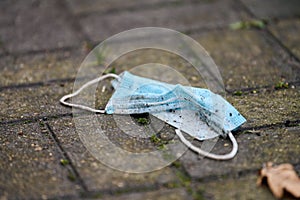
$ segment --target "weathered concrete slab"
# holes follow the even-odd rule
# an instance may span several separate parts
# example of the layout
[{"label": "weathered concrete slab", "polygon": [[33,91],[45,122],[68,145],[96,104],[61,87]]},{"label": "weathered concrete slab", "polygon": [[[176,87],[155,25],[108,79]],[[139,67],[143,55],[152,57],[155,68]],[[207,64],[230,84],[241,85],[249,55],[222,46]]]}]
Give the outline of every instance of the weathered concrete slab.
[{"label": "weathered concrete slab", "polygon": [[0,157],[0,199],[39,199],[58,198],[64,196],[76,197],[83,188],[75,182],[70,181],[68,178],[70,171],[65,167],[60,164],[60,159],[63,158],[53,140],[51,140],[47,132],[43,132],[37,123],[31,123],[27,124],[3,125],[0,126],[0,148],[1,152]]},{"label": "weathered concrete slab", "polygon": [[47,115],[55,115],[59,114],[70,113],[72,110],[61,105],[60,106],[59,100],[62,96],[72,91],[71,90],[72,84],[49,84],[48,86],[34,87],[30,87],[19,89],[8,89],[1,91],[0,98],[1,99],[0,104],[1,109],[0,116],[0,121],[5,121],[42,116]]},{"label": "weathered concrete slab", "polygon": [[[150,187],[162,185],[167,183],[176,181],[177,177],[169,167],[167,167],[161,170],[153,172],[138,174],[132,174],[115,170],[108,167],[104,165],[99,161],[93,157],[85,147],[76,132],[74,123],[71,118],[61,118],[63,119],[52,120],[48,122],[56,135],[60,143],[67,153],[71,159],[74,165],[77,169],[80,175],[87,187],[89,191],[108,191],[125,190],[144,187]],[[112,120],[110,116],[101,116],[102,123],[98,125],[103,127],[110,126]]]},{"label": "weathered concrete slab", "polygon": [[299,80],[299,67],[292,63],[290,58],[284,50],[271,40],[270,40],[268,36],[262,32],[250,30],[243,30],[241,31],[220,31],[204,33],[202,34],[193,36],[210,54],[220,69],[226,88],[230,90],[237,90],[240,88],[248,88],[269,85],[274,85],[284,78],[287,81],[292,81]]},{"label": "weathered concrete slab", "polygon": [[148,8],[152,6],[156,6],[158,4],[165,3],[163,4],[170,3],[175,3],[179,4],[184,2],[182,0],[178,1],[179,0],[167,0],[163,2],[161,0],[157,0],[139,1],[137,2],[133,0],[128,0],[125,2],[121,0],[105,0],[100,2],[96,0],[92,0],[82,1],[77,0],[71,1],[73,0],[67,0],[68,4],[69,4],[71,9],[74,14],[87,14],[92,12],[96,12],[100,14],[109,12],[114,11],[118,11],[126,9],[139,8]]},{"label": "weathered concrete slab", "polygon": [[[4,16],[8,15],[9,21],[13,20],[13,24],[1,27],[0,32],[1,39],[6,49],[10,52],[21,52],[28,51],[47,50],[55,48],[74,46],[78,45],[79,41],[78,32],[74,31],[68,22],[69,19],[64,14],[65,10],[57,5],[57,1],[32,1],[28,3],[21,0],[17,1],[10,1],[10,3],[5,3],[13,6],[2,6],[3,11],[8,7],[8,12],[3,12]],[[10,8],[14,14],[9,13]]]},{"label": "weathered concrete slab", "polygon": [[187,193],[184,189],[175,189],[169,190],[162,189],[155,191],[138,193],[134,193],[116,196],[108,196],[103,198],[103,199],[108,200],[150,200],[156,199],[159,200],[183,200],[183,199],[187,200],[192,199]]},{"label": "weathered concrete slab", "polygon": [[242,0],[242,1],[251,11],[256,17],[264,19],[282,18],[291,17],[296,17],[300,15],[300,2],[296,0],[291,0],[287,1],[283,0],[266,0],[262,1],[258,0]]},{"label": "weathered concrete slab", "polygon": [[[270,41],[267,36],[260,32],[252,31],[215,31],[192,36],[196,39],[208,50],[220,69],[221,74],[227,89],[232,90],[238,90],[242,88],[249,88],[270,85],[274,85],[283,79],[290,81],[299,80],[299,68],[295,62],[277,45]],[[81,61],[83,60],[84,54],[80,50],[72,52],[64,51],[60,53],[41,55],[43,54],[23,56],[14,61],[10,59],[3,60],[1,78],[0,83],[5,86],[12,84],[31,83],[55,79],[74,78]],[[122,57],[111,65],[116,68],[116,73],[120,73],[124,70],[127,70],[137,65],[153,62],[164,64],[173,67],[185,76],[192,85],[199,86],[203,86],[203,80],[196,75],[196,71],[191,67],[189,63],[176,55],[161,51],[149,50],[144,50],[131,53]]]},{"label": "weathered concrete slab", "polygon": [[280,20],[280,21],[276,23],[271,25],[269,28],[272,33],[291,51],[300,59],[300,41],[299,37],[300,25],[300,21],[299,19],[296,19],[292,20]]},{"label": "weathered concrete slab", "polygon": [[14,22],[15,17],[20,10],[25,7],[27,3],[33,4],[34,1],[27,2],[21,1],[19,1],[19,2],[15,0],[12,1],[6,0],[0,2],[0,11],[1,15],[0,20],[0,26],[3,27],[7,26],[8,25],[12,25]]},{"label": "weathered concrete slab", "polygon": [[300,95],[299,88],[294,89],[278,90],[271,92],[261,92],[257,94],[253,94],[238,96],[228,96],[227,100],[231,103],[246,117],[247,121],[243,127],[254,127],[266,125],[270,125],[278,123],[284,123],[287,121],[294,121],[300,119],[300,104],[299,99]]},{"label": "weathered concrete slab", "polygon": [[[258,170],[264,162],[271,161],[275,163],[289,162],[290,163],[299,163],[299,153],[300,143],[299,133],[300,129],[297,127],[292,128],[286,128],[278,129],[272,128],[264,130],[260,130],[257,132],[244,132],[236,135],[237,141],[239,145],[239,151],[234,159],[226,161],[218,161],[205,158],[203,159],[198,159],[197,155],[191,151],[187,151],[185,155],[180,159],[182,162],[189,175],[194,178],[219,177],[234,176],[246,170]],[[213,151],[214,153],[223,154],[230,151],[231,147],[227,144],[231,142],[223,139],[219,139]],[[199,142],[195,141],[194,145],[199,145]]]},{"label": "weathered concrete slab", "polygon": [[219,178],[213,181],[200,182],[193,185],[194,190],[203,196],[204,199],[226,200],[239,199],[276,199],[272,194],[267,187],[258,187],[256,184],[257,177],[257,173],[253,173],[253,174],[241,177]]},{"label": "weathered concrete slab", "polygon": [[1,71],[0,78],[0,86],[4,86],[26,84],[41,82],[45,82],[54,80],[65,79],[71,79],[76,77],[77,71],[84,57],[85,53],[80,50],[75,50],[73,51],[64,51],[53,53],[44,53],[31,55],[27,55],[21,56],[14,60],[9,56],[3,57],[0,62],[0,67]]},{"label": "weathered concrete slab", "polygon": [[[300,80],[300,70],[297,63],[274,41],[268,35],[263,32],[254,30],[250,30],[234,31],[225,30],[221,31],[213,31],[197,34],[191,36],[200,43],[210,54],[218,66],[226,88],[231,91],[250,88],[275,85],[280,81],[284,80],[290,82],[296,81]],[[123,70],[127,70],[146,63],[160,63],[172,67],[183,75],[193,86],[203,87],[204,82],[195,69],[188,62],[179,56],[172,53],[153,49],[147,50],[140,50],[129,53],[119,58],[119,59],[111,65],[116,68],[116,72],[120,74]],[[133,40],[128,42],[134,43],[139,41]],[[124,45],[120,42],[120,46]],[[145,70],[145,75],[147,75]]]},{"label": "weathered concrete slab", "polygon": [[170,28],[180,31],[184,31],[205,28],[214,28],[222,26],[224,27],[233,22],[245,19],[247,18],[246,14],[242,11],[236,8],[233,1],[215,1],[205,4],[197,4],[174,6],[170,6],[148,10],[127,11],[109,14],[103,16],[96,13],[83,17],[80,21],[80,23],[86,33],[92,41],[101,41],[114,34],[130,29],[139,27],[152,26]]}]

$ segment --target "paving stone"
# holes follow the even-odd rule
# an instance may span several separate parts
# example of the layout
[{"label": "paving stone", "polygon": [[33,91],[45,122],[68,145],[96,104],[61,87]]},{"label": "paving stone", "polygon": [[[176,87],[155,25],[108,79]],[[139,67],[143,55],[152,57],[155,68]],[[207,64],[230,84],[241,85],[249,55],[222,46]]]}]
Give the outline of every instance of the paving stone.
[{"label": "paving stone", "polygon": [[[73,163],[77,169],[84,182],[87,186],[89,191],[95,191],[95,192],[104,190],[113,191],[120,189],[136,188],[143,187],[150,187],[154,185],[160,185],[175,181],[178,179],[173,172],[169,167],[164,168],[158,171],[146,173],[135,174],[118,171],[104,165],[92,156],[91,154],[85,147],[81,141],[75,129],[74,123],[71,118],[62,118],[64,119],[51,120],[49,123],[56,135],[62,146],[65,150],[71,159]],[[101,116],[102,124],[103,128],[110,125],[112,120],[110,116]]]},{"label": "paving stone", "polygon": [[257,126],[270,125],[284,122],[289,121],[294,121],[300,119],[300,104],[299,100],[300,95],[299,88],[294,89],[282,90],[277,90],[273,92],[262,92],[258,94],[245,95],[239,96],[228,96],[227,99],[234,106],[246,117],[247,121],[243,127],[248,128]]},{"label": "paving stone", "polygon": [[[283,79],[290,81],[299,80],[299,68],[284,51],[270,43],[264,34],[254,31],[216,31],[193,36],[196,39],[208,50],[220,69],[226,88],[230,90],[238,90],[242,88],[256,87],[268,85],[274,85]],[[45,81],[53,79],[68,78],[74,78],[80,62],[84,56],[80,53],[72,52],[63,52],[60,54],[67,54],[66,57],[57,53],[54,54],[27,56],[19,58],[14,62],[11,60],[7,62],[8,64],[3,65],[4,69],[1,75],[1,84],[5,85]],[[151,62],[155,62],[167,65],[173,67],[185,76],[193,85],[202,86],[201,81],[195,74],[196,73],[186,61],[175,55],[148,50],[145,50],[138,53],[134,52],[124,56],[111,65],[116,67],[117,73],[130,69],[130,67]]]},{"label": "paving stone", "polygon": [[0,149],[2,153],[0,155],[1,160],[0,165],[0,199],[44,199],[63,196],[71,196],[76,197],[81,188],[78,184],[69,180],[68,177],[69,173],[68,169],[60,164],[60,159],[62,158],[62,154],[58,151],[57,147],[47,134],[41,132],[40,126],[36,123],[31,123],[27,124],[3,125],[0,126]]},{"label": "paving stone", "polygon": [[[81,14],[93,12],[101,13],[105,13],[111,11],[122,10],[126,9],[139,8],[147,8],[150,6],[156,5],[163,2],[161,0],[157,0],[139,1],[137,2],[133,0],[128,0],[125,2],[121,0],[105,0],[100,2],[96,0],[89,0],[85,1],[75,0],[70,0],[66,1],[69,3],[71,9],[74,14]],[[162,3],[184,3],[180,0],[181,1],[175,0],[167,0]]]},{"label": "paving stone", "polygon": [[266,0],[262,1],[258,0],[242,0],[242,1],[251,11],[256,17],[264,19],[280,18],[285,17],[283,18],[290,17],[296,17],[300,15],[300,2],[296,0],[291,0],[287,1],[283,0]]},{"label": "paving stone", "polygon": [[[180,158],[189,175],[194,178],[216,177],[229,176],[235,176],[244,171],[249,170],[251,171],[260,169],[263,163],[270,161],[277,163],[281,163],[285,162],[292,163],[299,163],[299,152],[300,148],[299,141],[299,127],[295,127],[291,128],[272,128],[264,130],[259,130],[259,132],[244,132],[236,135],[237,141],[239,145],[239,150],[236,156],[232,160],[224,161],[218,161],[205,158],[204,159],[200,158],[194,153],[190,151],[187,151],[184,156]],[[226,152],[230,152],[231,147],[227,144],[231,142],[220,138],[216,144],[212,152],[220,154],[224,154]],[[195,142],[194,145],[200,145],[199,142]]]},{"label": "paving stone", "polygon": [[[277,44],[273,41],[263,32],[250,30],[234,31],[223,30],[225,31],[209,31],[209,32],[193,34],[192,37],[200,43],[209,53],[218,66],[225,85],[226,89],[231,91],[250,88],[254,88],[264,86],[271,86],[276,84],[280,81],[285,80],[289,82],[300,81],[300,72],[299,65]],[[198,74],[194,68],[185,60],[174,54],[152,49],[153,50],[138,50],[127,54],[121,57],[110,66],[116,67],[116,72],[120,73],[124,70],[128,70],[134,67],[147,63],[160,63],[171,67],[180,72],[193,86],[203,87],[204,80]],[[128,43],[140,42],[131,40]]]},{"label": "paving stone", "polygon": [[47,86],[35,87],[30,87],[19,89],[8,89],[1,91],[0,98],[1,99],[0,104],[1,109],[0,116],[0,121],[5,121],[29,118],[36,117],[40,117],[46,115],[53,115],[69,113],[71,112],[71,109],[65,107],[59,104],[59,100],[62,96],[72,91],[70,82],[69,84],[48,84]]},{"label": "paving stone", "polygon": [[300,42],[299,36],[300,26],[300,20],[298,19],[294,19],[296,20],[281,20],[277,23],[271,25],[269,28],[272,33],[287,47],[300,59],[300,50],[299,46]]},{"label": "paving stone", "polygon": [[[4,0],[0,2],[0,11],[1,15],[0,20],[0,26],[3,27],[8,25],[12,25],[14,22],[15,17],[17,14],[28,2],[21,1],[17,2],[16,0],[8,1],[10,0]],[[33,4],[33,0],[29,3]]]},{"label": "paving stone", "polygon": [[290,81],[300,80],[299,74],[300,74],[298,65],[292,62],[292,59],[288,56],[286,52],[268,38],[264,33],[250,30],[244,30],[240,31],[220,31],[204,33],[202,34],[193,36],[209,53],[219,67],[222,76],[227,89],[232,90],[237,90],[240,88],[248,88],[269,85],[274,85],[283,79]]},{"label": "paving stone", "polygon": [[112,200],[133,200],[131,199],[138,200],[151,200],[155,199],[160,200],[181,200],[186,199],[184,200],[192,199],[187,193],[184,189],[174,189],[170,190],[160,189],[162,190],[147,192],[135,193],[127,194],[116,196],[111,197],[113,196],[104,197],[103,199]]},{"label": "paving stone", "polygon": [[217,180],[211,181],[202,182],[193,185],[194,190],[198,192],[204,199],[225,200],[240,199],[238,200],[251,199],[276,199],[272,194],[267,187],[259,187],[256,185],[257,175],[258,174],[254,173],[243,177],[227,178],[218,178]]},{"label": "paving stone", "polygon": [[13,19],[13,24],[6,26],[0,28],[0,37],[6,49],[10,52],[19,52],[32,51],[45,50],[64,47],[75,46],[78,44],[79,40],[77,33],[73,31],[72,27],[69,25],[67,17],[64,14],[64,10],[57,6],[57,1],[32,1],[29,3],[20,0],[11,2],[15,5],[11,9],[16,10],[14,15],[8,14],[10,19]]},{"label": "paving stone", "polygon": [[[117,74],[122,73],[124,71],[129,71],[134,74],[140,76],[144,77],[158,80],[166,82],[173,84],[177,84],[179,83],[185,85],[189,84],[194,86],[201,87],[207,87],[202,77],[198,73],[193,66],[184,59],[179,56],[172,53],[160,50],[152,49],[145,49],[143,50],[138,50],[124,55],[119,58],[109,66],[115,67]],[[150,63],[158,63],[165,66],[160,66]],[[171,79],[175,77],[175,80]]]},{"label": "paving stone", "polygon": [[226,26],[231,23],[237,21],[247,18],[246,14],[242,11],[235,8],[235,3],[231,1],[218,1],[207,4],[194,4],[178,6],[173,6],[165,7],[149,10],[128,11],[120,12],[115,14],[99,15],[95,13],[82,18],[80,23],[86,33],[92,41],[100,41],[120,32],[130,29],[139,27],[152,26],[170,28],[180,31],[185,31],[193,29],[208,28],[215,28],[221,26]]},{"label": "paving stone", "polygon": [[[1,70],[6,67],[11,65],[14,61],[14,58],[13,57],[8,55],[9,56],[2,56],[0,60],[0,68]],[[0,76],[4,75],[2,74],[2,72]],[[2,76],[1,79],[2,81]]]},{"label": "paving stone", "polygon": [[79,50],[72,51],[65,51],[53,53],[43,53],[31,55],[26,55],[19,57],[15,60],[8,56],[4,57],[0,62],[1,75],[0,76],[0,86],[4,86],[25,84],[41,82],[45,82],[53,80],[64,79],[71,79],[76,77],[77,71],[84,57],[85,53]]}]

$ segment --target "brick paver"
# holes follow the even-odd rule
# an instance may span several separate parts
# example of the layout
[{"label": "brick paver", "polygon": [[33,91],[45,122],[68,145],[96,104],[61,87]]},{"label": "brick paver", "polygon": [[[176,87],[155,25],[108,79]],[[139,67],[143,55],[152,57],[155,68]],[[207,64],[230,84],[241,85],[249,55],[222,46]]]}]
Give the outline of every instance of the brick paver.
[{"label": "brick paver", "polygon": [[[129,11],[121,12],[117,14],[108,14],[104,16],[98,15],[95,13],[84,17],[79,21],[84,30],[91,40],[96,41],[101,41],[114,34],[133,28],[148,26],[162,26],[162,27],[175,29],[179,31],[190,31],[196,29],[207,29],[227,26],[231,23],[240,20],[246,19],[246,13],[236,8],[234,2],[226,0],[227,1],[214,1],[210,4],[196,4],[176,6],[163,7],[150,10],[138,10],[133,12]],[[101,29],[98,27],[105,27],[105,29]],[[213,15],[209,14],[213,12]]]},{"label": "brick paver", "polygon": [[45,50],[78,45],[79,39],[78,33],[76,33],[68,22],[68,17],[64,13],[64,8],[60,8],[57,4],[58,1],[33,1],[26,3],[23,1],[17,1],[11,4],[14,6],[8,6],[8,11],[11,7],[13,12],[3,12],[5,18],[8,14],[11,21],[13,19],[13,23],[5,27],[0,29],[1,39],[6,49],[10,52],[19,52]]},{"label": "brick paver", "polygon": [[75,182],[68,179],[68,177],[73,177],[74,175],[72,171],[60,164],[60,159],[64,159],[64,157],[48,134],[46,130],[37,123],[31,123],[27,124],[21,123],[22,124],[6,125],[1,125],[0,129],[1,131],[0,140],[1,158],[0,167],[1,171],[0,182],[0,194],[1,198],[18,199],[26,199],[35,198],[42,199],[63,196],[72,196],[77,195],[78,191],[82,190],[81,186]]},{"label": "brick paver", "polygon": [[[239,151],[236,157],[229,161],[222,162],[206,159],[198,159],[196,154],[188,151],[181,159],[188,173],[195,178],[204,178],[212,176],[239,176],[239,174],[248,171],[257,171],[254,169],[259,169],[264,162],[271,160],[277,163],[288,162],[299,163],[299,158],[297,155],[299,151],[299,128],[279,129],[281,128],[272,128],[272,129],[244,132],[237,135],[237,140],[239,144]],[[228,140],[219,140],[215,147],[214,152],[221,154],[226,150],[229,151],[230,147],[224,144],[229,143]],[[195,141],[195,145],[200,144]]]},{"label": "brick paver", "polygon": [[[290,162],[300,174],[299,145],[299,136],[300,104],[299,99],[300,73],[299,4],[297,0],[286,1],[282,0],[268,1],[250,0],[200,1],[166,0],[135,1],[107,0],[102,1],[56,0],[52,1],[30,0],[2,0],[0,4],[0,180],[0,199],[169,199],[273,199],[272,193],[265,187],[255,187],[257,172],[264,162],[271,161],[277,163]],[[226,90],[226,99],[231,103],[247,118],[247,122],[241,129],[234,132],[240,147],[237,155],[234,159],[222,162],[199,157],[193,152],[189,150],[177,161],[171,165],[155,172],[140,174],[132,174],[118,171],[106,166],[95,158],[85,147],[76,132],[71,109],[60,105],[59,100],[63,95],[71,92],[81,62],[94,45],[112,35],[129,29],[143,26],[159,26],[174,29],[188,34],[202,45],[209,53],[219,67]],[[134,66],[152,62],[160,63],[173,67],[184,76],[194,86],[207,87],[202,79],[187,61],[173,54],[161,51],[149,50],[141,50],[124,55],[109,66],[115,67],[117,73],[127,70],[132,70],[136,73],[143,73]],[[110,115],[99,115],[100,127],[109,130],[109,139],[127,150],[143,147],[126,136]],[[266,25],[261,29],[254,28],[235,30],[230,30],[229,23],[252,20],[252,19],[265,20]],[[109,81],[99,86],[96,100],[88,99],[96,102],[97,106],[104,107],[113,91],[109,86]],[[228,139],[220,138],[212,151],[221,154],[231,149]],[[95,65],[88,69],[92,75],[97,76],[104,67]],[[172,136],[175,131],[172,127],[166,125],[164,132]],[[76,118],[90,114],[76,109]],[[105,92],[100,94],[103,85],[107,86]],[[89,77],[80,77],[84,81],[88,81]],[[136,41],[128,39],[129,44]],[[194,141],[195,146],[202,143]],[[163,72],[167,76],[167,71]]]},{"label": "brick paver", "polygon": [[300,28],[300,20],[298,19],[296,20],[284,20],[280,21],[277,23],[273,24],[270,28],[271,32],[285,45],[288,49],[296,55],[298,59],[300,59],[299,44],[300,40],[298,36],[298,35]]}]

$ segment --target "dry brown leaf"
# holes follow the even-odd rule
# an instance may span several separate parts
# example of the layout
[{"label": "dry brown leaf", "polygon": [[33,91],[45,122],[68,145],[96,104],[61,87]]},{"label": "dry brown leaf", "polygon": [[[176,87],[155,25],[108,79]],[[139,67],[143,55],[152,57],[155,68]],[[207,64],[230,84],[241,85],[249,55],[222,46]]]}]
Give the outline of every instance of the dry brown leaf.
[{"label": "dry brown leaf", "polygon": [[274,167],[272,162],[268,162],[260,171],[260,176],[257,181],[257,185],[261,185],[264,178],[267,178],[267,181],[268,185],[273,193],[277,198],[281,198],[283,195],[285,190],[287,191],[295,197],[300,199],[300,179],[297,174],[294,170],[292,165],[290,164],[282,164]]}]

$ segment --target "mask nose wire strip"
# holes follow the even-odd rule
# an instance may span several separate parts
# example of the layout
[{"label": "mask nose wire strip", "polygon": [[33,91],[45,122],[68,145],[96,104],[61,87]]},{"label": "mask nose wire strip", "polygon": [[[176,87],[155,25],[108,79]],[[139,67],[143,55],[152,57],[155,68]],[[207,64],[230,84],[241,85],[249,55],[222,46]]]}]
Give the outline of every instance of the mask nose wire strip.
[{"label": "mask nose wire strip", "polygon": [[221,160],[225,160],[232,159],[236,154],[238,150],[238,145],[236,140],[230,131],[228,134],[228,135],[232,143],[233,147],[231,152],[227,154],[221,155],[219,155],[211,153],[204,151],[199,148],[195,146],[191,143],[184,137],[179,129],[176,129],[175,131],[178,136],[183,143],[189,148],[199,154],[212,159]]},{"label": "mask nose wire strip", "polygon": [[63,96],[60,100],[61,103],[68,106],[73,107],[79,108],[85,110],[86,110],[97,113],[105,113],[105,110],[100,110],[91,108],[87,106],[66,102],[66,100],[73,97],[77,95],[84,89],[87,87],[103,80],[110,77],[115,78],[119,80],[120,80],[120,77],[118,75],[114,74],[107,74],[92,80],[86,83],[82,86],[76,91],[73,93]]}]

